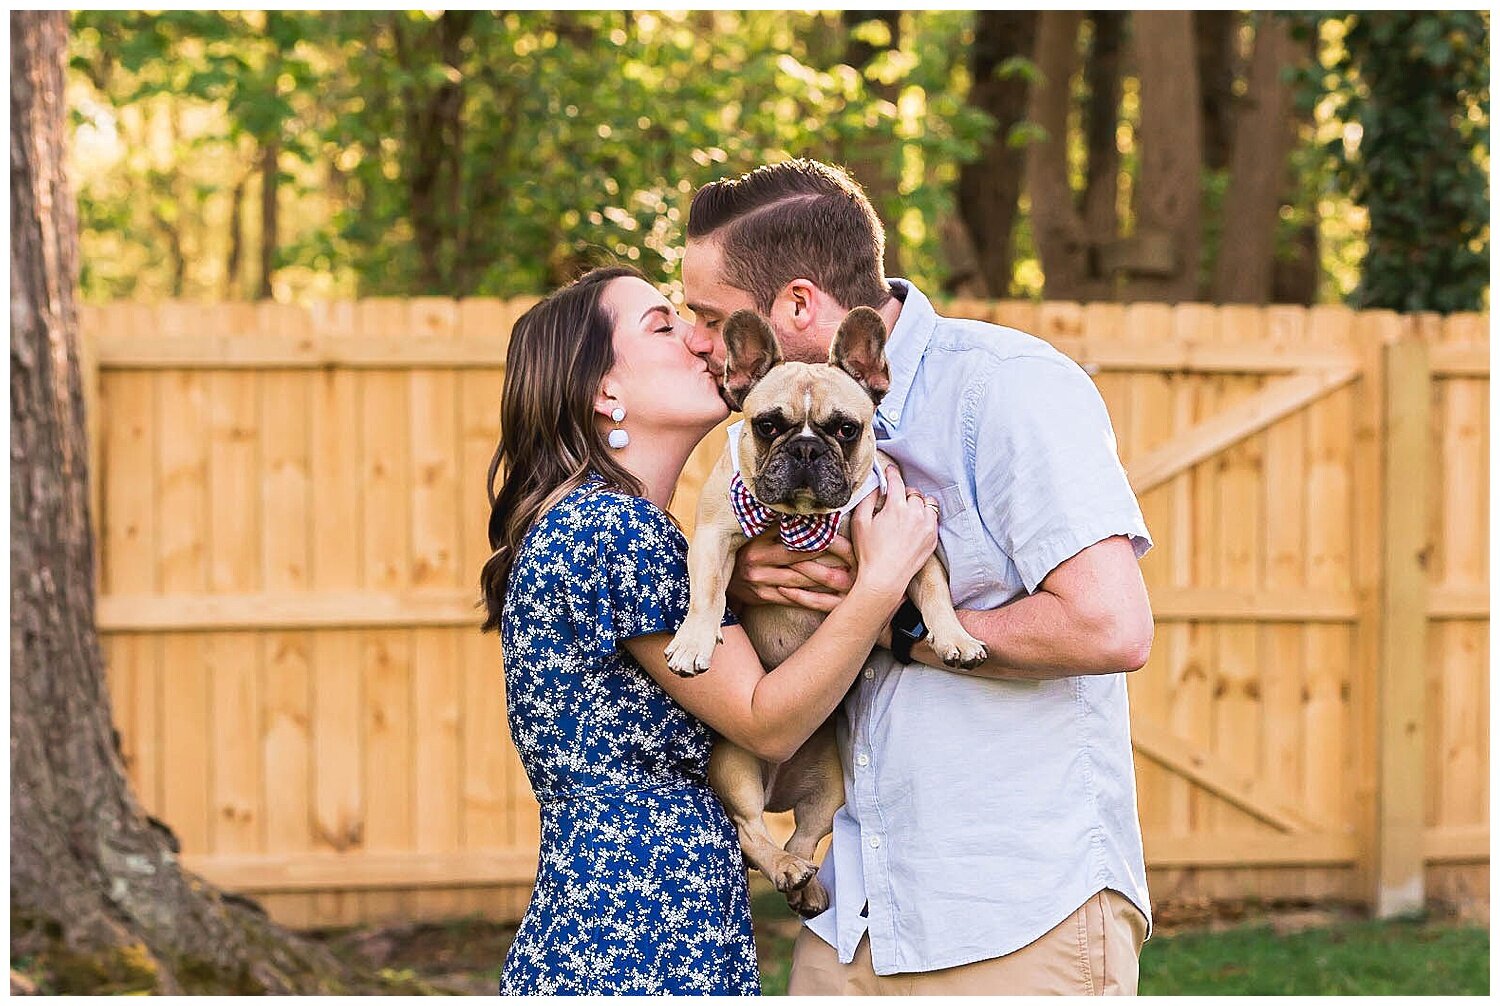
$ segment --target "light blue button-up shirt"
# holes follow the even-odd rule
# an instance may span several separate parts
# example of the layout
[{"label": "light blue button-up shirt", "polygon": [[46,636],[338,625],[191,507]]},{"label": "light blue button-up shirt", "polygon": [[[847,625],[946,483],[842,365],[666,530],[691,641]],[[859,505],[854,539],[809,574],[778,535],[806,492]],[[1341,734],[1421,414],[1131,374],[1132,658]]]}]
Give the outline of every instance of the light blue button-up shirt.
[{"label": "light blue button-up shirt", "polygon": [[[831,893],[831,908],[807,924],[848,962],[867,929],[876,974],[935,970],[1005,955],[1039,939],[1103,888],[1118,890],[1149,916],[1123,674],[1077,676],[1045,681],[997,681],[918,664],[898,665],[886,650],[876,650],[844,704],[838,732],[847,793],[820,876]],[[1121,466],[1108,414],[1093,382],[1076,364],[1040,339],[993,324],[940,317],[916,287],[894,279],[891,288],[905,301],[887,346],[892,385],[876,413],[877,445],[899,463],[907,483],[940,500],[940,531],[956,605],[987,611],[1029,593],[1061,562],[1107,537],[1129,535],[1139,558],[1151,545],[1140,510]]]}]

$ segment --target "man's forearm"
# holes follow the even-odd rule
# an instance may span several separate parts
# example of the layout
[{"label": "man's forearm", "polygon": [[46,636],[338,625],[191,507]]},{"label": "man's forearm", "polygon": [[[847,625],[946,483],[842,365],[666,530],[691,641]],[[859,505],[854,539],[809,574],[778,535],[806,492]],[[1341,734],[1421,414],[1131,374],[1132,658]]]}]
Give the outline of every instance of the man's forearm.
[{"label": "man's forearm", "polygon": [[[990,657],[978,667],[962,673],[1001,679],[1044,680],[1082,675],[1134,671],[1144,664],[1150,648],[1151,634],[1148,616],[1143,627],[1139,619],[1116,618],[1103,613],[1085,614],[1072,610],[1064,600],[1044,589],[1006,605],[989,611],[959,610],[959,620],[966,630],[986,644]],[[913,660],[936,667],[944,666],[925,639],[913,647]]]}]

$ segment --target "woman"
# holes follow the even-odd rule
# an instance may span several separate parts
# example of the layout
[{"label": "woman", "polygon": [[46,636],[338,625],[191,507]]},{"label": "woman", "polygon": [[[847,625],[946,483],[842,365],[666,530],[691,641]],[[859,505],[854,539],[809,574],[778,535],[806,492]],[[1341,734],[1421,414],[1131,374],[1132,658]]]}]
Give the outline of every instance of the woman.
[{"label": "woman", "polygon": [[759,994],[745,870],[734,829],[705,778],[714,731],[767,758],[784,759],[835,709],[936,539],[935,518],[918,493],[909,499],[893,468],[890,498],[876,514],[872,497],[853,513],[857,570],[851,590],[810,640],[771,675],[765,674],[744,632],[729,614],[710,669],[691,680],[670,673],[662,652],[687,613],[686,540],[665,511],[683,467],[695,445],[728,414],[713,374],[686,343],[691,330],[658,292],[631,268],[595,269],[526,313],[516,324],[509,347],[501,415],[503,435],[490,475],[503,463],[505,483],[492,505],[489,533],[494,553],[481,574],[490,627],[501,631],[511,732],[542,812],[537,886],[501,973],[504,994],[615,993]]}]

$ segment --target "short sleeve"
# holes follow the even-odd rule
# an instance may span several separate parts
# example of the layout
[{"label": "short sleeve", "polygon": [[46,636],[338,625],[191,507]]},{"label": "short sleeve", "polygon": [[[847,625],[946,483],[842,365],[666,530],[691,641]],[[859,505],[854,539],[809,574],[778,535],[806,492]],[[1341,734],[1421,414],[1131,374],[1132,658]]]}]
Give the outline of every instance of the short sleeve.
[{"label": "short sleeve", "polygon": [[968,388],[963,409],[965,446],[970,455],[981,521],[1014,563],[1028,592],[1032,592],[1057,565],[1093,544],[1116,535],[1128,535],[1139,560],[1152,546],[1137,500],[1121,464],[1107,409],[1094,383],[1077,364],[1061,355],[1016,357],[1002,361]]},{"label": "short sleeve", "polygon": [[[603,649],[612,651],[620,641],[655,633],[675,633],[686,617],[691,593],[686,559],[687,541],[668,515],[647,500],[611,493],[595,509],[594,547],[595,567],[586,574],[594,589],[586,592],[588,601],[581,615],[596,624]],[[734,618],[726,612],[724,624],[734,624]]]}]

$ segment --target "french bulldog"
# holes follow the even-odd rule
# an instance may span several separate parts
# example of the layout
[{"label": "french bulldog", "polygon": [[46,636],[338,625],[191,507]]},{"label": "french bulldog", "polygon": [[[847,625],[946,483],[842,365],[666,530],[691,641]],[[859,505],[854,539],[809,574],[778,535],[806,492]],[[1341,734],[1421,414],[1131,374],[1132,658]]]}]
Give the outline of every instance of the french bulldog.
[{"label": "french bulldog", "polygon": [[[878,312],[863,306],[848,313],[837,332],[826,365],[784,361],[770,323],[751,310],[736,311],[725,324],[724,398],[747,417],[704,484],[688,558],[691,585],[689,613],[665,652],[671,671],[688,678],[708,669],[719,634],[727,587],[737,550],[762,526],[779,526],[783,541],[793,548],[820,551],[835,532],[848,536],[848,522],[841,519],[890,461],[876,450],[873,423],[876,407],[889,386],[885,325]],[[845,797],[835,734],[836,713],[786,763],[770,764],[722,738],[711,754],[709,778],[735,825],[745,857],[783,892],[793,910],[810,917],[827,909],[828,897],[811,859]],[[940,547],[913,579],[907,593],[922,613],[934,649],[948,666],[970,669],[987,659],[986,646],[963,629],[956,616]],[[771,672],[813,634],[825,614],[791,605],[753,605],[742,611],[740,620],[763,665]],[[764,813],[794,810],[795,830],[784,850],[766,829]]]}]

